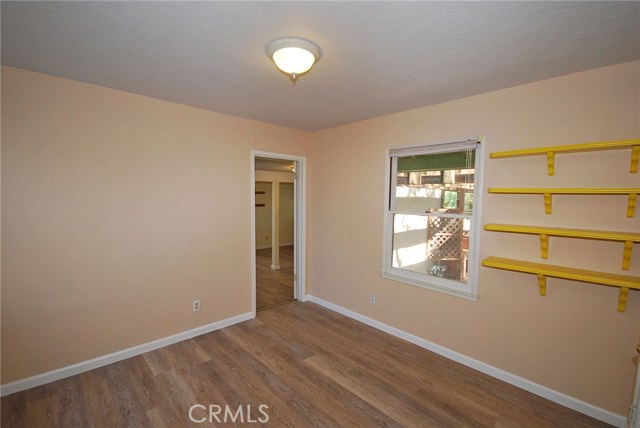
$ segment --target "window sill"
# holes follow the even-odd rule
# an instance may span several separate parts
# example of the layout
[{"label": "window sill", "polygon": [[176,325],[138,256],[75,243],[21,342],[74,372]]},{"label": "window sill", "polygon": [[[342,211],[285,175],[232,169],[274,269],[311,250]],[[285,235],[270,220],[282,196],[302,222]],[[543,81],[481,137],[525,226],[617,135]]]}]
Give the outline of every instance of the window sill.
[{"label": "window sill", "polygon": [[383,278],[391,280],[420,288],[438,292],[456,297],[475,302],[478,302],[478,295],[472,292],[468,292],[451,289],[432,284],[415,281],[405,277],[386,272],[382,272],[381,275]]}]

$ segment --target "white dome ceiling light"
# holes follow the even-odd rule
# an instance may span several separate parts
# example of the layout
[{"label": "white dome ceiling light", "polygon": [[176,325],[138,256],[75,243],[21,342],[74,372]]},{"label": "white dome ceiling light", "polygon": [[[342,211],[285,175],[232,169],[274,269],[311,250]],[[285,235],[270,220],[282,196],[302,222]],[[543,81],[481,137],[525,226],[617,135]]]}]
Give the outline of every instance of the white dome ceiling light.
[{"label": "white dome ceiling light", "polygon": [[267,45],[267,53],[270,59],[274,61],[279,70],[280,70],[289,76],[294,85],[300,76],[308,72],[316,62],[320,59],[321,51],[319,47],[314,43],[304,39],[291,37],[275,39]]}]

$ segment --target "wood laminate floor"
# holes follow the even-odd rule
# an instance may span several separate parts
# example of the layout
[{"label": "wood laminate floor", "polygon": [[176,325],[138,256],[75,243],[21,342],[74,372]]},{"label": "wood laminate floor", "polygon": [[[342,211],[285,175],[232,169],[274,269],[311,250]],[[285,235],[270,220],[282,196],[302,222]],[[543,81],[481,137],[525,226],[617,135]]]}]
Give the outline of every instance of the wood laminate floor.
[{"label": "wood laminate floor", "polygon": [[[541,398],[314,304],[294,301],[260,312],[256,319],[245,322],[63,380],[2,398],[2,427],[153,427],[164,428],[225,426],[234,427],[463,427],[537,428],[552,427],[601,427],[605,424]],[[189,422],[188,411],[193,404],[228,406],[235,411],[243,405],[244,423],[229,423]],[[246,406],[251,405],[253,421],[265,416],[256,410],[262,403],[269,421],[248,423]],[[207,416],[200,407],[193,414],[197,420]]]},{"label": "wood laminate floor", "polygon": [[257,310],[262,310],[294,299],[294,246],[285,246],[280,248],[280,269],[276,270],[271,269],[272,259],[271,261],[272,253],[271,249],[262,249],[256,251],[256,306]]}]

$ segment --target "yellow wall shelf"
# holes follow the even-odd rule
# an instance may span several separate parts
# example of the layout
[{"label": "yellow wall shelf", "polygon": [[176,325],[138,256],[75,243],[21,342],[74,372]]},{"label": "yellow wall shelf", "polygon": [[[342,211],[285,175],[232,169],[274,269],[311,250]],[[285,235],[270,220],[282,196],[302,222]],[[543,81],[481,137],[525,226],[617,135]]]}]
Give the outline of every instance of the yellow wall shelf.
[{"label": "yellow wall shelf", "polygon": [[552,210],[552,195],[628,195],[627,211],[626,216],[630,218],[634,216],[635,209],[637,201],[637,196],[640,192],[640,188],[489,188],[487,193],[502,194],[542,194],[544,198],[545,210],[546,214],[551,214]]},{"label": "yellow wall shelf", "polygon": [[622,275],[558,266],[529,262],[497,257],[488,257],[482,262],[483,266],[488,267],[532,274],[537,275],[540,295],[546,297],[546,278],[551,277],[598,284],[602,285],[619,287],[618,308],[619,312],[625,312],[629,289],[640,289],[640,277]]},{"label": "yellow wall shelf", "polygon": [[637,173],[640,156],[640,140],[626,140],[620,141],[596,142],[583,144],[552,146],[508,151],[494,152],[490,154],[490,158],[496,159],[499,158],[546,155],[547,159],[548,175],[551,176],[555,174],[555,157],[556,153],[584,152],[589,151],[610,150],[631,148],[631,152],[630,173]]},{"label": "yellow wall shelf", "polygon": [[539,235],[541,247],[541,256],[544,260],[548,258],[549,244],[549,236],[577,238],[624,242],[622,268],[627,271],[630,267],[633,245],[635,243],[640,243],[640,233],[620,232],[579,229],[548,227],[499,224],[486,224],[483,230],[502,232]]}]

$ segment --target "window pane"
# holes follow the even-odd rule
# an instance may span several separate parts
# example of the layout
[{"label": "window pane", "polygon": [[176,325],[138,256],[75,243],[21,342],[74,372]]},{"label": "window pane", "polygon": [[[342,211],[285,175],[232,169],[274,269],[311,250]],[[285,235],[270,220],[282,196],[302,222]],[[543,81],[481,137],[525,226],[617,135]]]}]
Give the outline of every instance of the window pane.
[{"label": "window pane", "polygon": [[475,165],[475,149],[440,153],[433,153],[420,155],[406,156],[398,156],[398,171],[407,171],[453,169],[463,169]]},{"label": "window pane", "polygon": [[398,172],[395,182],[396,211],[459,213],[471,214],[473,210],[473,185],[475,169],[471,168],[463,169],[445,169],[438,171],[406,171]]},{"label": "window pane", "polygon": [[392,261],[392,267],[433,276],[439,277],[466,283],[468,270],[468,257],[470,226],[470,220],[463,218],[453,218],[434,216],[423,216],[404,214],[394,214]]},{"label": "window pane", "polygon": [[483,147],[480,140],[469,140],[392,149],[388,151],[388,193],[384,243],[385,261],[383,276],[390,279],[475,300],[477,296],[477,279],[475,275],[479,265],[477,251],[470,251],[478,226],[477,210],[482,198],[481,189],[476,187],[481,181],[476,182],[476,173],[482,173]]}]

